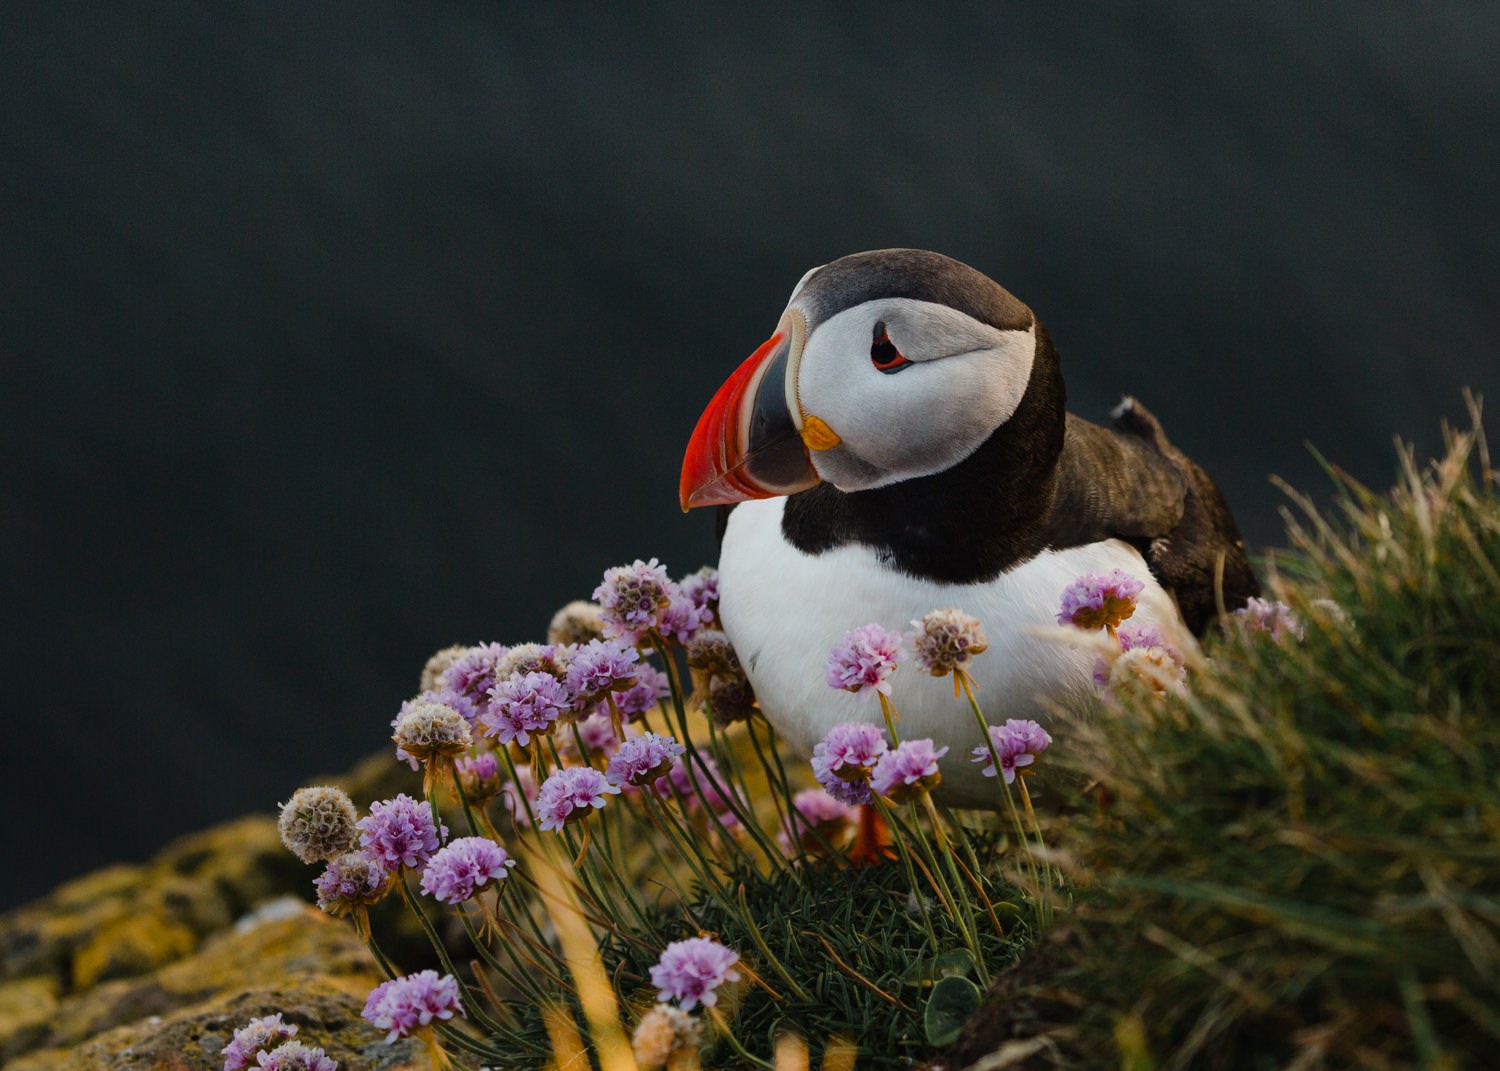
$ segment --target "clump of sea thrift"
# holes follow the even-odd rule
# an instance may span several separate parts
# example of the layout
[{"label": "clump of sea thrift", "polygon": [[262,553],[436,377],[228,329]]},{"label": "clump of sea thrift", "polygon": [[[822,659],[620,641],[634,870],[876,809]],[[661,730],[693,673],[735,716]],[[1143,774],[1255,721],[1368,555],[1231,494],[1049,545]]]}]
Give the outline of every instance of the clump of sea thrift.
[{"label": "clump of sea thrift", "polygon": [[643,1015],[632,1037],[632,1050],[641,1071],[661,1071],[671,1065],[683,1067],[696,1066],[696,1052],[702,1040],[702,1025],[698,1020],[680,1009],[667,1004],[657,1004]]},{"label": "clump of sea thrift", "polygon": [[531,672],[524,675],[517,673],[497,683],[489,692],[490,706],[479,718],[484,735],[497,738],[502,745],[516,743],[524,747],[530,743],[533,734],[547,732],[559,718],[573,709],[565,686],[552,674],[544,672]]},{"label": "clump of sea thrift", "polygon": [[719,998],[716,989],[726,981],[738,981],[741,975],[733,968],[740,958],[738,953],[709,938],[695,937],[668,944],[657,964],[650,969],[651,983],[659,989],[658,1000],[676,1000],[683,1011],[690,1011],[700,1003],[706,1007],[713,1007]]},{"label": "clump of sea thrift", "polygon": [[684,596],[696,607],[701,610],[707,610],[709,615],[703,620],[708,621],[717,620],[719,601],[719,571],[713,567],[705,565],[696,572],[684,578],[678,584]]},{"label": "clump of sea thrift", "polygon": [[322,1048],[305,1046],[301,1042],[293,1041],[284,1044],[269,1052],[262,1052],[257,1055],[258,1071],[338,1071],[338,1062],[327,1056]]},{"label": "clump of sea thrift", "polygon": [[[374,802],[371,806],[371,814],[357,822],[361,846],[372,858],[379,859],[392,871],[400,867],[419,868],[438,850],[441,840],[430,803],[426,801],[417,801],[403,793],[391,800]],[[441,836],[446,838],[447,828],[442,827]]]},{"label": "clump of sea thrift", "polygon": [[276,1014],[252,1019],[242,1027],[234,1030],[232,1040],[220,1053],[225,1059],[222,1071],[240,1071],[253,1066],[251,1062],[261,1051],[267,1051],[293,1038],[298,1032],[297,1025],[284,1023],[281,1014]]},{"label": "clump of sea thrift", "polygon": [[314,863],[333,858],[345,852],[354,843],[357,813],[351,800],[343,790],[332,786],[312,786],[299,789],[282,807],[278,827],[283,844],[304,863]]},{"label": "clump of sea thrift", "polygon": [[349,852],[330,861],[322,874],[314,881],[318,906],[333,917],[345,917],[364,907],[379,901],[389,889],[390,873],[382,860],[359,852]]},{"label": "clump of sea thrift", "polygon": [[487,707],[489,702],[487,693],[496,681],[496,667],[509,648],[497,643],[483,643],[470,648],[453,662],[440,678],[445,700],[456,707],[472,724]]},{"label": "clump of sea thrift", "polygon": [[604,574],[602,582],[593,593],[601,608],[605,638],[620,638],[637,645],[658,625],[661,615],[671,604],[673,586],[665,570],[654,557],[648,563],[638,560],[629,565],[610,568]]},{"label": "clump of sea thrift", "polygon": [[988,645],[981,621],[957,609],[934,610],[919,620],[911,622],[915,630],[911,635],[917,666],[934,676],[945,676],[954,672],[967,672],[975,656],[987,650]]},{"label": "clump of sea thrift", "polygon": [[449,975],[440,976],[432,969],[383,982],[369,994],[362,1016],[378,1029],[388,1032],[385,1041],[391,1043],[437,1021],[447,1021],[464,1014],[459,995],[459,987],[456,979]]},{"label": "clump of sea thrift", "polygon": [[[990,738],[998,755],[1005,782],[1009,784],[1014,783],[1018,769],[1032,765],[1036,759],[1053,742],[1050,734],[1034,720],[1010,719],[1002,725],[988,727]],[[982,746],[973,749],[971,761],[986,763],[981,772],[986,777],[996,777],[996,769],[990,748]]]},{"label": "clump of sea thrift", "polygon": [[1137,599],[1144,588],[1144,583],[1119,569],[1108,572],[1091,572],[1079,577],[1064,589],[1061,602],[1061,610],[1057,616],[1058,623],[1090,631],[1102,629],[1112,632],[1135,612]]},{"label": "clump of sea thrift", "polygon": [[888,696],[892,693],[889,679],[906,655],[900,634],[872,623],[846,632],[840,643],[830,650],[825,669],[825,678],[829,687],[867,696],[873,692]]},{"label": "clump of sea thrift", "polygon": [[567,688],[572,692],[574,704],[580,708],[604,698],[609,694],[628,690],[637,683],[636,669],[640,659],[639,652],[633,647],[616,640],[594,640],[576,650],[569,661],[566,677]]},{"label": "clump of sea thrift", "polygon": [[584,819],[594,810],[605,806],[608,795],[621,793],[620,787],[610,782],[602,773],[589,767],[574,767],[561,770],[549,777],[541,786],[534,806],[540,830],[561,831],[566,824]]},{"label": "clump of sea thrift", "polygon": [[678,589],[672,591],[667,608],[660,613],[657,628],[662,636],[681,645],[686,645],[702,629],[713,622],[713,613],[705,607],[700,607]]},{"label": "clump of sea thrift", "polygon": [[[791,825],[795,828],[798,841],[803,852],[821,854],[826,850],[824,846],[838,847],[848,834],[857,816],[856,808],[835,798],[822,788],[801,790],[792,799]],[[786,853],[794,854],[794,841],[784,826],[778,833],[778,842]]]},{"label": "clump of sea thrift", "polygon": [[938,760],[950,750],[947,746],[935,749],[932,739],[906,740],[880,756],[871,774],[870,786],[873,791],[895,803],[903,803],[935,787],[941,780]]},{"label": "clump of sea thrift", "polygon": [[1304,627],[1300,617],[1283,602],[1251,597],[1245,606],[1231,612],[1226,618],[1223,626],[1226,632],[1247,635],[1260,633],[1269,634],[1273,642],[1281,643],[1284,637],[1290,636],[1300,641],[1304,635]]},{"label": "clump of sea thrift", "polygon": [[615,707],[626,721],[635,721],[640,719],[658,706],[658,702],[670,694],[669,678],[666,673],[646,663],[641,663],[637,667],[635,684],[630,688],[614,695]]},{"label": "clump of sea thrift", "polygon": [[516,865],[502,846],[485,837],[465,837],[454,840],[433,855],[422,872],[421,887],[423,892],[444,903],[457,904],[472,898],[483,886],[508,876],[508,869]]}]

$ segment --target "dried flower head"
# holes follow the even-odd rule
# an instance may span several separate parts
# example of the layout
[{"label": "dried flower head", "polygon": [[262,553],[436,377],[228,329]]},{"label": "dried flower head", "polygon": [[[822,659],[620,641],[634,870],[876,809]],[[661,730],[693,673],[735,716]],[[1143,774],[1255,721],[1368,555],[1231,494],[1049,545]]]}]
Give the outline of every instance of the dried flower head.
[{"label": "dried flower head", "polygon": [[915,630],[911,635],[917,663],[925,671],[935,676],[944,676],[956,671],[967,671],[975,655],[983,653],[988,645],[981,621],[957,609],[933,610],[919,620],[911,622]]},{"label": "dried flower head", "polygon": [[[1013,783],[1018,769],[1033,764],[1037,757],[1053,742],[1050,734],[1035,721],[1022,719],[1009,719],[1002,725],[987,728],[1007,784]],[[989,747],[982,746],[972,749],[971,762],[986,763],[981,772],[986,777],[996,777],[996,767]]]},{"label": "dried flower head", "polygon": [[389,891],[390,873],[383,861],[360,852],[348,852],[328,862],[324,872],[314,882],[319,909],[335,917],[346,917],[358,908],[378,902]]},{"label": "dried flower head", "polygon": [[1071,625],[1085,630],[1114,629],[1135,612],[1137,599],[1144,588],[1143,582],[1116,568],[1108,573],[1092,572],[1079,577],[1064,589],[1061,602],[1061,611],[1057,616],[1058,624]]},{"label": "dried flower head", "polygon": [[253,1019],[241,1027],[234,1030],[232,1040],[219,1054],[225,1057],[223,1071],[244,1071],[259,1052],[269,1050],[294,1037],[299,1032],[296,1025],[283,1023],[281,1013]]},{"label": "dried flower head", "polygon": [[752,717],[758,709],[754,690],[747,678],[714,677],[710,684],[708,701],[714,723],[721,729],[735,723],[745,721]]},{"label": "dried flower head", "polygon": [[[846,836],[857,816],[855,807],[832,796],[821,787],[798,792],[792,799],[793,813],[790,817],[803,851],[814,853],[822,851],[825,844],[837,847]],[[793,854],[794,845],[784,826],[778,833],[778,842],[787,854]]]},{"label": "dried flower head", "polygon": [[1157,696],[1169,693],[1180,694],[1185,690],[1185,669],[1179,660],[1164,647],[1135,647],[1122,653],[1111,665],[1109,676],[1109,687],[1115,695]]},{"label": "dried flower head", "polygon": [[576,708],[581,709],[613,692],[625,691],[637,684],[636,669],[641,657],[635,648],[618,640],[593,640],[575,651],[568,665],[566,680]]},{"label": "dried flower head", "polygon": [[1300,617],[1283,602],[1251,597],[1245,606],[1231,612],[1224,621],[1225,632],[1246,636],[1260,633],[1269,634],[1273,642],[1280,644],[1285,636],[1290,636],[1300,641],[1304,638],[1304,627]]},{"label": "dried flower head", "polygon": [[[392,871],[400,867],[421,868],[442,843],[430,802],[415,800],[403,793],[391,800],[372,802],[370,815],[357,822],[362,849],[373,858],[379,859]],[[447,828],[442,826],[441,837],[446,838]]]},{"label": "dried flower head", "polygon": [[617,785],[645,786],[668,774],[674,763],[685,751],[685,747],[671,737],[647,731],[640,736],[625,740],[611,759],[606,772],[607,779]]},{"label": "dried flower head", "polygon": [[458,644],[442,649],[430,656],[424,665],[420,679],[419,692],[437,691],[445,686],[445,674],[452,665],[470,649],[466,645]]},{"label": "dried flower head", "polygon": [[659,1003],[643,1015],[632,1037],[632,1049],[640,1071],[660,1071],[675,1059],[690,1058],[702,1043],[702,1027],[699,1021],[685,1012],[668,1004]]},{"label": "dried flower head", "polygon": [[573,709],[566,687],[553,675],[543,672],[531,672],[524,675],[516,673],[496,684],[489,693],[490,706],[479,718],[484,735],[495,737],[505,746],[514,742],[524,747],[530,743],[532,733],[546,733],[560,717]]},{"label": "dried flower head", "polygon": [[505,878],[515,864],[504,848],[485,837],[456,838],[432,856],[422,873],[421,886],[423,892],[444,903],[457,904],[472,898],[476,892],[491,882]]},{"label": "dried flower head", "polygon": [[631,643],[638,643],[658,624],[661,614],[669,608],[675,587],[656,558],[646,562],[638,560],[629,565],[610,568],[604,574],[602,582],[592,595],[601,605],[605,638],[621,638]]},{"label": "dried flower head", "polygon": [[458,711],[448,704],[426,701],[414,701],[403,707],[403,711],[397,718],[392,738],[398,749],[398,757],[411,757],[423,762],[455,758],[468,752],[473,743],[469,723]]},{"label": "dried flower head", "polygon": [[503,681],[515,674],[545,673],[563,682],[566,678],[568,669],[557,645],[551,644],[523,643],[510,647],[505,656],[498,661],[495,672],[496,683]]},{"label": "dried flower head", "polygon": [[690,668],[701,671],[711,678],[720,677],[738,679],[745,676],[740,660],[726,634],[718,630],[706,629],[697,633],[686,646],[686,659]]},{"label": "dried flower head", "polygon": [[435,970],[426,970],[382,983],[370,993],[362,1015],[378,1029],[388,1032],[385,1041],[389,1043],[437,1020],[446,1021],[464,1013],[459,997],[459,983],[450,975],[439,976]]},{"label": "dried flower head", "polygon": [[903,803],[935,787],[941,780],[938,760],[950,750],[947,746],[935,750],[932,739],[910,739],[881,755],[871,775],[871,790],[897,803]]},{"label": "dried flower head", "polygon": [[583,645],[593,640],[603,638],[603,618],[601,609],[598,604],[581,600],[575,600],[567,604],[555,613],[549,624],[547,635],[548,643],[556,645]]},{"label": "dried flower head", "polygon": [[499,758],[492,752],[483,752],[471,757],[462,757],[456,760],[455,767],[461,786],[471,805],[480,806],[501,792],[502,780]]},{"label": "dried flower head", "polygon": [[314,863],[335,857],[346,851],[354,842],[357,813],[351,800],[343,790],[332,786],[312,786],[299,789],[282,808],[278,826],[283,844],[304,863]]},{"label": "dried flower head", "polygon": [[847,632],[839,645],[830,650],[825,670],[825,678],[829,687],[867,696],[873,691],[889,696],[891,692],[889,678],[906,655],[900,634],[871,623]]},{"label": "dried flower head", "polygon": [[586,818],[592,811],[605,806],[608,795],[621,793],[620,787],[610,782],[602,773],[589,767],[575,767],[561,770],[551,776],[542,784],[534,805],[539,828],[544,831],[552,830],[561,831],[565,824]]},{"label": "dried flower head", "polygon": [[[1183,666],[1183,658],[1179,650],[1165,639],[1160,629],[1154,624],[1132,624],[1124,624],[1116,631],[1116,638],[1122,652],[1137,648],[1152,647],[1161,648],[1178,666]],[[1111,669],[1114,659],[1101,656],[1096,659],[1093,672],[1093,678],[1096,685],[1102,688],[1108,688]]]},{"label": "dried flower head", "polygon": [[668,944],[656,965],[650,969],[651,983],[659,989],[658,1000],[677,1000],[684,1011],[690,1011],[700,1003],[712,1008],[718,1001],[717,988],[726,981],[739,981],[740,974],[733,968],[740,958],[738,953],[709,938],[695,937]]},{"label": "dried flower head", "polygon": [[260,1052],[257,1056],[259,1071],[338,1071],[338,1062],[327,1056],[321,1047],[308,1047],[297,1041],[291,1041],[284,1044],[269,1052]]}]

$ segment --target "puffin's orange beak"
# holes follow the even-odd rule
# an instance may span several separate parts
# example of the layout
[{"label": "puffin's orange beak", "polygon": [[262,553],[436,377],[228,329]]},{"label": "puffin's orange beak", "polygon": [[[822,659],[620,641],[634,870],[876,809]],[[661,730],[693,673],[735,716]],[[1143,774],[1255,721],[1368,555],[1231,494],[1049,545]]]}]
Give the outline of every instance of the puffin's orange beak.
[{"label": "puffin's orange beak", "polygon": [[789,368],[795,368],[793,332],[784,321],[781,329],[755,351],[719,389],[697,423],[685,455],[680,484],[680,501],[684,512],[695,507],[786,495],[811,487],[818,482],[789,395]]}]

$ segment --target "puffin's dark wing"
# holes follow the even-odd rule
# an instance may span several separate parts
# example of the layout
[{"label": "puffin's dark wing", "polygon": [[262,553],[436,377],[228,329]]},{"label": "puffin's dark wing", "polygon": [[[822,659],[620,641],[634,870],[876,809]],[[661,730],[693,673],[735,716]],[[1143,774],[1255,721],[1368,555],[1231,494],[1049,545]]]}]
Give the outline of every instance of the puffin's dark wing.
[{"label": "puffin's dark wing", "polygon": [[1114,536],[1138,546],[1159,583],[1175,597],[1188,627],[1200,635],[1217,613],[1219,586],[1226,608],[1235,609],[1260,592],[1236,526],[1224,498],[1207,474],[1169,442],[1153,414],[1129,397],[1113,413],[1115,427],[1111,431],[1068,414],[1056,494],[1047,523],[1047,541],[1054,547],[1072,546]]}]

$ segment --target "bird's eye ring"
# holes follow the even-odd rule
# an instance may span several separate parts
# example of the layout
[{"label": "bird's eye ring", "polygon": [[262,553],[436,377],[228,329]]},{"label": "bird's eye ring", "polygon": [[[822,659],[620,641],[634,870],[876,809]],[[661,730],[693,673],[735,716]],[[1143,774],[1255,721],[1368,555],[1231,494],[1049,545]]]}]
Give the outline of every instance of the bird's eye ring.
[{"label": "bird's eye ring", "polygon": [[873,337],[870,353],[872,363],[877,370],[888,374],[896,372],[912,363],[909,359],[903,356],[888,336],[885,323],[881,321],[874,324]]}]

